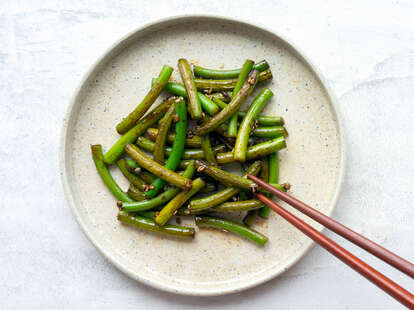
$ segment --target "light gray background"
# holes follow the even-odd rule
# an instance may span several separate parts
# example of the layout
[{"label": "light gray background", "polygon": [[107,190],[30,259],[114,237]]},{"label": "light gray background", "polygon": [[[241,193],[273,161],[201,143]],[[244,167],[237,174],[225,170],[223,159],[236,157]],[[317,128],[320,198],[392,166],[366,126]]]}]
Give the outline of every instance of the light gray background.
[{"label": "light gray background", "polygon": [[[239,294],[208,298],[176,296],[149,288],[129,279],[104,259],[82,233],[66,203],[60,182],[58,160],[60,127],[72,93],[83,75],[98,57],[117,39],[144,23],[168,16],[187,13],[215,13],[261,23],[292,40],[321,70],[338,98],[340,110],[344,118],[348,161],[344,185],[334,217],[410,260],[414,261],[414,196],[413,192],[414,114],[414,1],[253,1],[227,1],[221,0],[199,1],[0,1],[0,172],[1,205],[0,210],[0,309],[184,309],[203,308],[228,309],[399,309],[401,305],[317,246],[294,267],[280,277],[266,284]],[[328,233],[333,238],[410,290],[414,291],[414,282],[361,250]]]}]

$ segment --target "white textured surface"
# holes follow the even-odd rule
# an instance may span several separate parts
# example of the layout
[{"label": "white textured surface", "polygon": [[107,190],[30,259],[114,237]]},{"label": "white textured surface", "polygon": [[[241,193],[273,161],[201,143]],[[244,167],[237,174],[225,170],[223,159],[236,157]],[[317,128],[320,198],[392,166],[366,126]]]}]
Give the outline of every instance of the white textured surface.
[{"label": "white textured surface", "polygon": [[[411,157],[414,149],[412,116],[414,112],[414,27],[412,21],[414,6],[411,1],[354,1],[330,3],[323,1],[280,1],[276,4],[265,2],[241,1],[237,10],[229,2],[163,1],[156,5],[126,1],[62,3],[57,1],[44,1],[34,4],[28,1],[3,2],[1,6],[0,33],[1,92],[2,102],[0,106],[2,194],[0,225],[0,297],[2,308],[18,309],[29,308],[109,308],[137,309],[146,307],[175,309],[206,308],[228,309],[234,307],[241,309],[256,307],[263,309],[392,309],[401,307],[395,301],[321,249],[316,247],[298,264],[278,279],[243,293],[224,297],[202,298],[181,297],[157,291],[129,279],[104,260],[82,233],[68,208],[61,188],[58,171],[58,148],[61,122],[70,97],[81,76],[104,50],[118,38],[143,23],[162,17],[185,13],[216,13],[260,22],[288,37],[309,56],[327,78],[339,100],[340,109],[345,121],[345,132],[348,144],[348,164],[344,188],[334,217],[411,260],[414,260],[414,212],[412,191],[414,168]],[[409,289],[414,290],[413,281],[356,248],[335,237],[339,241]]]}]

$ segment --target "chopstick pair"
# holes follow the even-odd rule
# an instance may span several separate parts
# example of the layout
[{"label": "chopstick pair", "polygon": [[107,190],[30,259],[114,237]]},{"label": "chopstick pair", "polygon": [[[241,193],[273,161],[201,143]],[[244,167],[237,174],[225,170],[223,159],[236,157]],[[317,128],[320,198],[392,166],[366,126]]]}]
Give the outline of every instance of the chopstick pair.
[{"label": "chopstick pair", "polygon": [[[414,295],[373,268],[309,225],[261,193],[255,192],[256,197],[305,234],[342,261],[383,290],[410,309],[414,309]],[[413,278],[414,278],[414,265],[408,261],[345,226],[320,212],[290,195],[281,191],[260,179],[252,175],[248,175],[249,178],[264,189],[321,224],[327,228],[362,248]]]}]

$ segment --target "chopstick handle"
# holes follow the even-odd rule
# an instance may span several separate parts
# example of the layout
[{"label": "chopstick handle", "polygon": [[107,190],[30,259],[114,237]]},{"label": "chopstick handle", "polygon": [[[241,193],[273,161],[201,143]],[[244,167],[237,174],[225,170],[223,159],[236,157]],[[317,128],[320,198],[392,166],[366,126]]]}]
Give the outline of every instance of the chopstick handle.
[{"label": "chopstick handle", "polygon": [[400,302],[409,308],[414,310],[414,295],[409,292],[364,262],[313,228],[309,225],[286,210],[262,194],[258,193],[255,196],[271,208],[290,223],[300,230],[309,237],[349,266]]},{"label": "chopstick handle", "polygon": [[269,184],[254,176],[249,176],[249,178],[277,197],[321,224],[327,228],[362,248],[394,267],[413,278],[414,278],[414,265],[408,261],[378,244],[363,236],[338,222],[315,209],[290,195],[277,189]]}]

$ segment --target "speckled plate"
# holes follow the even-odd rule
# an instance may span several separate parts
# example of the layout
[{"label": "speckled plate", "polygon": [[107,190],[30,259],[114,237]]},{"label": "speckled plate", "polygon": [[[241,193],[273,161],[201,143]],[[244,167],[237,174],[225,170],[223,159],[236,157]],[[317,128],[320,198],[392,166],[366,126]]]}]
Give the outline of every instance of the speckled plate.
[{"label": "speckled plate", "polygon": [[[341,184],[344,168],[344,142],[340,122],[333,98],[314,66],[287,41],[270,31],[247,23],[210,16],[181,16],[167,19],[144,26],[123,38],[107,51],[88,72],[73,96],[63,127],[61,151],[61,170],[64,187],[69,204],[86,235],[103,255],[125,273],[131,277],[156,288],[176,293],[194,295],[217,295],[240,291],[272,279],[286,270],[296,262],[310,249],[312,241],[274,213],[268,220],[259,220],[255,227],[271,239],[263,248],[231,234],[209,230],[200,230],[193,241],[176,240],[137,230],[117,222],[115,200],[100,180],[90,154],[90,144],[101,143],[107,150],[118,137],[114,126],[132,110],[149,88],[151,78],[157,75],[164,63],[176,67],[177,58],[184,57],[207,67],[217,68],[224,64],[224,68],[240,67],[246,58],[257,60],[266,59],[270,64],[274,79],[268,85],[276,95],[264,110],[268,114],[284,116],[289,133],[288,148],[280,152],[281,167],[279,180],[292,182],[292,194],[329,215],[333,212]],[[128,184],[114,168],[113,175],[125,190]],[[179,80],[179,76],[175,70],[173,78]],[[184,224],[192,225],[191,220]]]}]

